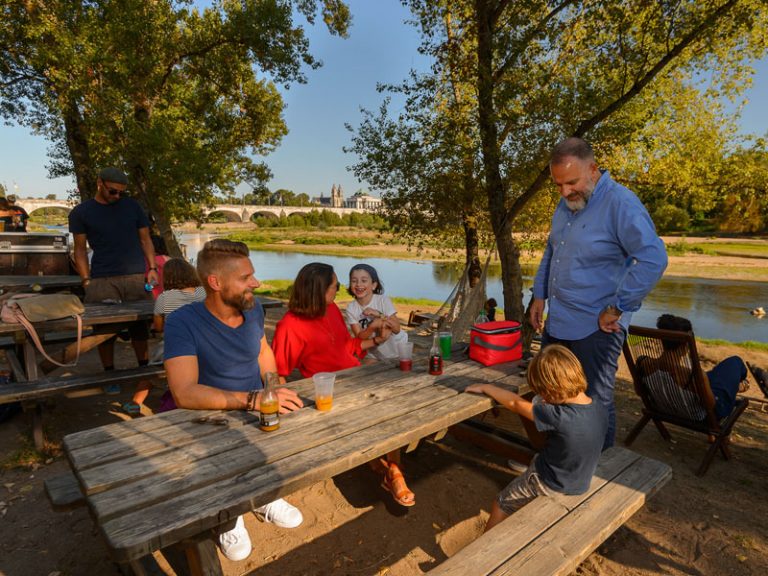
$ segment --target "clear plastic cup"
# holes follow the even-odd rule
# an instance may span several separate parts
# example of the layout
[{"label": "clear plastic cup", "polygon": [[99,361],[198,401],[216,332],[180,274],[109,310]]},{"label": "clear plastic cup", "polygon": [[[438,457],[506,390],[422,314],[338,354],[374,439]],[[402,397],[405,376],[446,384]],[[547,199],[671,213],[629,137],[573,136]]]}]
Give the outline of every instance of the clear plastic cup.
[{"label": "clear plastic cup", "polygon": [[322,411],[328,411],[332,409],[333,392],[335,381],[335,374],[327,372],[320,372],[313,375],[313,380],[315,387],[315,402],[317,410]]},{"label": "clear plastic cup", "polygon": [[400,370],[405,371],[412,371],[412,361],[413,343],[411,342],[405,341],[403,342],[399,342],[397,346],[400,364],[399,363]]}]

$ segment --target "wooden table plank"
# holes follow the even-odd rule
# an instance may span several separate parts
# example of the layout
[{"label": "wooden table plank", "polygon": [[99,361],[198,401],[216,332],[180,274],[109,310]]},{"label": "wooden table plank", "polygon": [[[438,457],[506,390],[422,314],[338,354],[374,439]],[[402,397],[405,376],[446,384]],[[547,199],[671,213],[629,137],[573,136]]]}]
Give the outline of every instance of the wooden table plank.
[{"label": "wooden table plank", "polygon": [[121,561],[137,557],[213,528],[273,499],[290,494],[301,488],[363,464],[390,451],[433,433],[490,408],[492,402],[488,397],[458,393],[445,401],[428,407],[419,412],[403,415],[332,442],[328,442],[268,466],[258,467],[210,487],[183,493],[159,503],[151,508],[130,512],[101,524],[102,531],[117,560]]},{"label": "wooden table plank", "polygon": [[[71,460],[81,472],[99,464],[103,464],[132,455],[138,458],[146,458],[160,451],[181,448],[187,444],[196,441],[194,434],[198,427],[192,420],[199,418],[199,411],[187,411],[184,419],[162,419],[163,427],[155,427],[150,424],[152,418],[143,419],[144,425],[133,426],[123,423],[66,436],[65,447]],[[386,366],[366,366],[356,375],[342,372],[337,375],[338,384],[335,388],[335,404],[339,409],[354,408],[347,396],[353,396],[359,402],[365,402],[365,396],[361,396],[361,390],[366,390],[365,394],[373,394],[371,402],[429,385],[436,381],[450,382],[451,377],[471,371],[476,368],[470,365],[459,364],[449,368],[444,376],[436,377],[428,375],[425,370],[409,372],[395,371]],[[311,400],[314,396],[314,388],[310,378],[288,385],[302,396]],[[232,419],[230,428],[242,424],[253,424],[258,415],[242,416],[242,412],[231,411],[220,413]],[[312,412],[300,411],[283,417],[295,427],[313,419]],[[166,438],[160,428],[172,427],[171,436]],[[85,437],[89,438],[89,444],[77,443]],[[284,427],[272,435],[285,433],[288,429]],[[365,385],[359,381],[364,378]],[[156,434],[148,434],[149,430]]]},{"label": "wooden table plank", "polygon": [[429,573],[438,576],[465,576],[469,574],[486,575],[497,569],[499,565],[498,557],[508,558],[512,557],[526,547],[529,543],[542,535],[566,515],[638,461],[640,455],[622,448],[611,448],[603,453],[587,492],[581,495],[570,496],[562,495],[538,499],[521,509],[501,523],[495,538],[478,538]]},{"label": "wooden table plank", "polygon": [[[141,507],[148,507],[181,493],[225,481],[229,477],[238,476],[252,469],[274,463],[323,444],[333,442],[391,419],[393,414],[404,411],[403,398],[393,398],[375,405],[375,411],[369,405],[346,413],[341,425],[338,418],[328,418],[329,414],[317,414],[315,422],[303,429],[300,436],[289,434],[273,437],[254,427],[247,427],[207,437],[206,441],[188,446],[189,458],[181,464],[176,458],[173,465],[167,466],[163,458],[136,460],[127,472],[126,466],[91,469],[82,474],[81,481],[92,489],[90,501],[94,514],[102,521]],[[414,413],[421,409],[433,406],[447,395],[456,395],[454,390],[442,389],[437,395],[435,390],[420,390],[408,396],[409,409]],[[140,495],[139,502],[133,501],[131,495]]]},{"label": "wooden table plank", "polygon": [[[159,439],[153,439],[135,456],[125,456],[137,448],[133,445],[114,445],[115,457],[122,455],[118,467],[109,463],[84,469],[80,460],[78,476],[86,494],[93,495],[94,511],[99,517],[107,517],[120,509],[121,502],[133,489],[142,493],[142,505],[164,498],[166,494],[196,487],[186,476],[194,476],[194,481],[201,485],[239,473],[244,469],[269,463],[362,429],[379,424],[395,415],[417,410],[456,394],[456,388],[441,385],[440,381],[428,381],[419,386],[408,382],[408,387],[383,385],[376,388],[368,388],[338,399],[332,413],[319,413],[314,410],[301,410],[284,416],[284,423],[280,430],[270,433],[261,432],[255,425],[228,429],[204,424],[207,435],[200,438],[199,424],[190,423]],[[175,482],[157,482],[156,475],[167,475],[179,480]],[[158,453],[148,454],[149,444],[158,449]],[[210,478],[200,471],[211,468]],[[103,499],[95,496],[105,490],[107,494]],[[102,499],[108,503],[101,507]]]}]

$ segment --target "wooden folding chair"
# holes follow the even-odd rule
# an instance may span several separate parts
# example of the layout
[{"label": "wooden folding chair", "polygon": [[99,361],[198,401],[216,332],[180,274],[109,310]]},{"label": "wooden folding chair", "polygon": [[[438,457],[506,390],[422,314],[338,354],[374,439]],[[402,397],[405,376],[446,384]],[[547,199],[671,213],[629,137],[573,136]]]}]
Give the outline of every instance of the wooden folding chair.
[{"label": "wooden folding chair", "polygon": [[[642,417],[630,432],[625,441],[627,447],[631,444],[649,421],[653,421],[663,438],[668,441],[672,438],[664,424],[669,423],[709,435],[711,445],[696,473],[699,477],[705,474],[717,450],[721,451],[725,459],[730,459],[729,442],[732,428],[749,403],[748,399],[741,397],[737,399],[730,414],[722,418],[718,418],[715,411],[715,400],[705,375],[701,369],[693,332],[670,331],[636,326],[630,326],[623,350],[632,377],[635,390],[643,403]],[[677,351],[673,360],[669,354],[662,358],[664,347],[663,342]]]}]

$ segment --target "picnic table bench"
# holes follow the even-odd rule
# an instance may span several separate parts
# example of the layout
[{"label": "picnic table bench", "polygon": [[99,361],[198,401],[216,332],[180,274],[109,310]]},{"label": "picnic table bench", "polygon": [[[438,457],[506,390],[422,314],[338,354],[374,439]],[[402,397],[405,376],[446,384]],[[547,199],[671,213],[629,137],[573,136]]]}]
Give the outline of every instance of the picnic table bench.
[{"label": "picnic table bench", "polygon": [[[141,559],[159,549],[184,547],[192,573],[218,574],[222,573],[213,539],[218,528],[230,524],[236,517],[270,501],[353,468],[403,446],[414,448],[420,439],[432,435],[440,438],[451,425],[492,408],[489,397],[461,393],[472,382],[493,382],[516,392],[526,384],[514,364],[484,367],[464,357],[446,363],[443,376],[428,376],[426,359],[414,362],[413,372],[401,372],[392,361],[338,371],[332,410],[324,413],[313,409],[314,388],[310,378],[288,384],[305,400],[305,408],[282,416],[279,430],[265,433],[257,428],[258,415],[239,411],[178,410],[70,434],[64,438],[64,449],[89,510],[114,559],[142,572]],[[60,487],[48,487],[55,495],[73,497],[73,483],[63,478]],[[212,425],[199,421],[205,415],[225,417],[227,426]]]},{"label": "picnic table bench", "polygon": [[496,576],[509,575],[544,576],[565,575],[574,572],[580,563],[638,510],[643,506],[647,498],[664,485],[672,477],[669,465],[640,455],[622,447],[613,447],[603,452],[588,492],[577,496],[557,495],[537,498],[428,573],[437,576]]}]

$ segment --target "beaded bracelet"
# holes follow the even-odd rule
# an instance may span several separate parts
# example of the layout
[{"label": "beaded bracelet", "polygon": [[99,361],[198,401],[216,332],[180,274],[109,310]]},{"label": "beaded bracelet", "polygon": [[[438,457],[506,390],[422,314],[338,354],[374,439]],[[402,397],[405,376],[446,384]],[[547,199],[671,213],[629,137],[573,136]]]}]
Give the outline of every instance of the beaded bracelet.
[{"label": "beaded bracelet", "polygon": [[255,411],[255,407],[258,390],[253,388],[248,394],[246,404],[246,411]]}]

